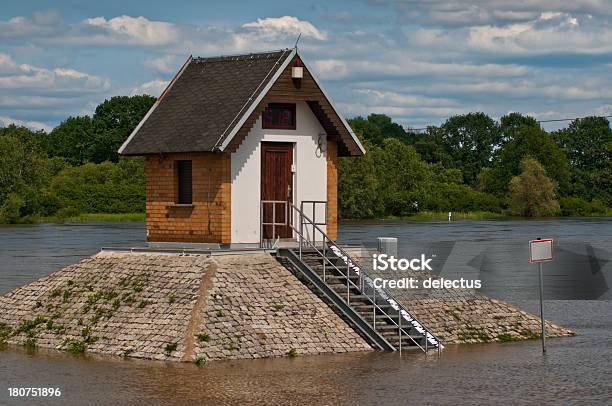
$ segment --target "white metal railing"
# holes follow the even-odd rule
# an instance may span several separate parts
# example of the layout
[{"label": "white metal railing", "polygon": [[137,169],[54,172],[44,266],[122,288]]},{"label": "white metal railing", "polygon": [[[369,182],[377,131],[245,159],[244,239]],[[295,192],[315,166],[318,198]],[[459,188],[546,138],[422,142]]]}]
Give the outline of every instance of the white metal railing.
[{"label": "white metal railing", "polygon": [[[289,227],[293,230],[292,224],[290,224],[292,212],[289,205],[293,206],[290,202],[278,200],[262,200],[260,204],[260,246],[263,246],[271,240],[277,240],[277,235],[276,233],[277,227]],[[299,211],[306,214],[306,207],[310,208],[311,217],[304,214],[303,218],[308,218],[310,222],[313,226],[326,226],[327,212],[327,201],[305,200],[300,202],[300,207]],[[300,221],[300,227],[299,234],[303,234],[316,240],[318,239],[317,233],[322,237],[319,232],[319,227],[305,228],[306,222]],[[266,226],[271,227],[272,231],[271,238],[265,239],[266,231]],[[283,221],[277,221],[277,214],[283,213]],[[322,214],[323,219],[317,222],[317,214]],[[267,221],[271,214],[271,220]]]},{"label": "white metal railing", "polygon": [[[295,214],[299,214],[300,221],[298,222],[299,230],[298,234],[311,239],[316,242],[319,236],[322,242],[323,240],[323,231],[319,226],[327,226],[327,202],[325,201],[308,200],[300,202],[300,208]],[[319,213],[323,212],[323,221],[317,221],[317,205],[324,205],[323,209],[318,211]],[[310,212],[311,216],[306,215],[305,206],[311,209]],[[294,214],[293,211],[290,205],[291,214]],[[303,220],[308,218],[308,222]],[[310,224],[313,227],[309,227]]]},{"label": "white metal railing", "polygon": [[[429,344],[433,345],[440,352],[443,347],[439,339],[416,318],[412,315],[384,288],[375,288],[374,279],[364,270],[359,267],[349,254],[340,247],[320,228],[320,224],[306,216],[303,211],[304,203],[313,205],[314,212],[316,201],[304,201],[299,209],[290,202],[278,201],[262,201],[262,245],[263,241],[263,225],[273,226],[289,226],[297,236],[298,240],[299,256],[302,260],[302,247],[309,247],[319,256],[323,259],[323,281],[326,282],[327,268],[331,266],[341,275],[345,276],[347,285],[346,300],[350,307],[350,289],[356,289],[373,304],[373,326],[376,331],[376,321],[377,315],[382,315],[398,328],[400,354],[402,347],[402,336],[406,337],[427,354]],[[282,203],[287,210],[283,223],[276,223],[275,206]],[[273,208],[273,220],[269,222],[264,222],[263,212],[265,204],[271,204]],[[408,327],[412,328],[425,338],[423,347],[406,331]],[[381,300],[397,312],[397,321],[378,304]],[[346,269],[341,269],[331,260],[340,258],[346,265]],[[331,258],[328,254],[328,250],[335,255]],[[357,283],[352,281],[357,277]],[[403,321],[409,324],[403,326]]]},{"label": "white metal railing", "polygon": [[[288,215],[288,201],[262,200],[260,204],[260,247],[265,248],[266,239],[265,238],[265,226],[272,227],[272,233],[271,240],[274,241],[274,240],[278,241],[280,237],[277,238],[276,227],[285,227],[289,226]],[[272,221],[266,221],[266,207],[272,207]],[[277,213],[284,213],[283,220],[282,222],[277,222]],[[282,205],[282,209],[277,210],[278,205]]]}]

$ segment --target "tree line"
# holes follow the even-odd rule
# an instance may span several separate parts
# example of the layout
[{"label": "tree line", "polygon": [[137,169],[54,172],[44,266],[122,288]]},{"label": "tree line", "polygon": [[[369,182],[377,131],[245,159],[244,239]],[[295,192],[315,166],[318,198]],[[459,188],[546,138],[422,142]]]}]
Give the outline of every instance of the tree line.
[{"label": "tree line", "polygon": [[145,188],[144,163],[141,158],[125,159],[118,157],[117,150],[153,104],[156,98],[146,96],[120,96],[114,97],[98,105],[92,116],[70,117],[57,126],[48,134],[43,131],[34,132],[26,128],[13,125],[0,129],[0,213],[0,223],[12,223],[36,221],[43,217],[67,218],[83,213],[142,213],[145,209]]},{"label": "tree line", "polygon": [[[403,128],[386,115],[378,114],[350,119],[349,123],[362,141],[368,152],[361,158],[340,158],[339,206],[341,218],[372,218],[410,216],[423,211],[442,212],[483,212],[529,216],[606,214],[612,206],[612,133],[608,120],[600,117],[590,117],[573,121],[564,129],[547,133],[534,118],[516,113],[506,115],[497,122],[483,113],[452,116],[442,125],[418,132]],[[145,186],[143,158],[120,158],[116,152],[156,100],[152,96],[112,97],[99,105],[91,116],[69,117],[48,133],[11,125],[0,130],[0,223],[28,222],[47,217],[65,218],[84,213],[143,213],[145,208]]]},{"label": "tree line", "polygon": [[368,153],[360,159],[342,158],[340,164],[340,211],[345,218],[364,218],[398,216],[409,216],[422,210],[472,212],[480,211],[521,216],[584,215],[608,213],[612,203],[612,132],[608,119],[601,117],[588,117],[574,120],[565,128],[550,132],[543,129],[533,117],[513,112],[496,121],[483,113],[470,113],[451,117],[439,126],[430,126],[424,132],[405,129],[385,115],[377,114],[352,119],[348,122],[362,140]]}]

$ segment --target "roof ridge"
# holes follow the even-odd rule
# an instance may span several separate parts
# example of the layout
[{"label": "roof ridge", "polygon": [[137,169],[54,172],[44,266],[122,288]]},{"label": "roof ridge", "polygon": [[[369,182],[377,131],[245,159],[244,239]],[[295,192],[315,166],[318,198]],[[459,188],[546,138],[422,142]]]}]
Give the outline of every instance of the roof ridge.
[{"label": "roof ridge", "polygon": [[194,62],[202,62],[213,61],[218,62],[227,60],[228,61],[234,60],[238,58],[249,58],[256,57],[271,56],[275,54],[289,52],[292,50],[288,48],[287,48],[277,50],[261,52],[255,52],[240,54],[233,54],[204,57],[198,56],[193,58]]}]

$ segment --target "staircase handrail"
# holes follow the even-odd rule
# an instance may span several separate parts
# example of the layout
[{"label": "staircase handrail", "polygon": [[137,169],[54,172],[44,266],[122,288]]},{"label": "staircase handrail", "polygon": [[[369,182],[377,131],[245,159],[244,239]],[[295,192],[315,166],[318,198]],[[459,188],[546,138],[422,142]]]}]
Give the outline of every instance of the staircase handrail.
[{"label": "staircase handrail", "polygon": [[[355,285],[351,280],[347,271],[347,281],[360,291],[370,297],[363,288],[363,282],[365,277],[375,293],[372,302],[375,306],[395,324],[401,329],[403,327],[394,321],[392,317],[379,307],[375,300],[376,290],[385,294],[380,296],[404,319],[418,332],[425,337],[426,344],[428,341],[436,347],[439,351],[443,347],[439,338],[413,315],[384,288],[378,288],[374,287],[372,278],[366,271],[359,267],[346,251],[340,247],[316,224],[298,208],[289,201],[288,206],[300,215],[300,224],[304,220],[322,235],[323,250],[325,251],[325,241],[332,242],[327,244],[337,257],[341,258],[347,265],[347,269],[351,270],[359,277],[361,286]],[[302,241],[305,240],[311,247],[337,270],[341,273],[343,272],[324,254],[320,252],[316,247],[316,238],[313,231],[314,241],[311,241],[302,234],[293,224],[293,215],[288,216],[290,227],[297,233],[300,238],[299,246],[301,255]],[[407,334],[413,342],[422,349],[424,349],[417,343]]]}]

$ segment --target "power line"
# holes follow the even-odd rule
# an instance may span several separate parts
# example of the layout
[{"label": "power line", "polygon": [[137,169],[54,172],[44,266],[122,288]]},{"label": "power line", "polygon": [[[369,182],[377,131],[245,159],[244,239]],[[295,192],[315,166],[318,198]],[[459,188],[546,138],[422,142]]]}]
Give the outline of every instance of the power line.
[{"label": "power line", "polygon": [[583,119],[588,117],[607,118],[611,118],[612,116],[612,115],[608,115],[604,116],[590,116],[573,118],[555,119],[543,120],[539,120],[536,122],[540,123],[557,122],[570,121],[574,121],[579,119]]},{"label": "power line", "polygon": [[[577,120],[591,117],[602,118],[612,118],[612,115],[605,115],[603,116],[588,116],[572,118],[551,119],[545,120],[536,120],[537,123],[564,122],[569,121],[573,121]],[[422,128],[416,128],[408,127],[407,130],[410,131],[423,131],[427,130],[431,127],[438,127],[437,126],[432,126],[434,125]]]}]

